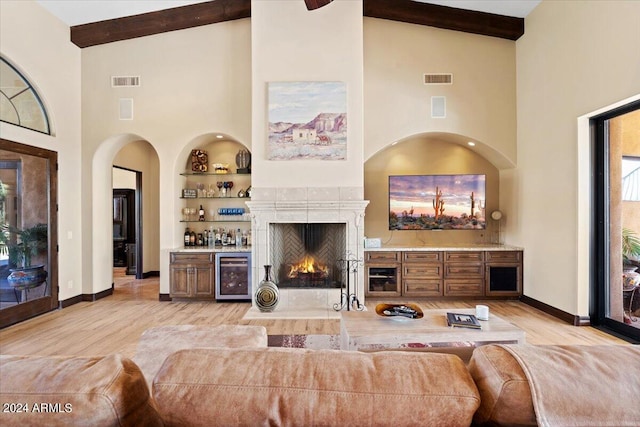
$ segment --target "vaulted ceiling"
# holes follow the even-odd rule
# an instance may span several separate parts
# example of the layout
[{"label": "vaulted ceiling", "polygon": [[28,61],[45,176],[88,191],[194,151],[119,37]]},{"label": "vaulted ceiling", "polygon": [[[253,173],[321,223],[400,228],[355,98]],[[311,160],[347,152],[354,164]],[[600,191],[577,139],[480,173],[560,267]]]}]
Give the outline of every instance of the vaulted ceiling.
[{"label": "vaulted ceiling", "polygon": [[[74,1],[38,0],[41,5],[71,26],[71,41],[80,47],[86,47],[176,30],[244,18],[251,17],[251,0],[215,0],[211,1],[193,0],[134,1],[130,0],[90,1]],[[363,0],[363,16],[392,20],[508,39],[517,40],[524,32],[524,18],[541,0]],[[304,0],[310,12],[327,4],[332,0]]]}]

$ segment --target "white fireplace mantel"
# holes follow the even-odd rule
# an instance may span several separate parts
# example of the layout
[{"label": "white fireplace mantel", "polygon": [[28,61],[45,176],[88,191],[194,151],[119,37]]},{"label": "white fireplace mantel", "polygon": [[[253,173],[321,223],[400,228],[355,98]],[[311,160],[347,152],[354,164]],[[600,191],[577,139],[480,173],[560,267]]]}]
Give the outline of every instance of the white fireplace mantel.
[{"label": "white fireplace mantel", "polygon": [[[252,190],[252,200],[245,203],[249,207],[252,220],[252,237],[253,281],[255,289],[263,277],[263,266],[272,264],[269,230],[270,224],[279,223],[344,223],[346,227],[346,255],[351,259],[364,260],[364,221],[365,209],[369,202],[362,198],[363,190],[359,188],[254,188]],[[350,277],[351,291],[355,293],[361,302],[364,302],[364,270],[358,274],[354,274]],[[333,301],[323,296],[318,303],[330,310],[327,301]],[[279,306],[275,311],[282,311],[288,308]]]}]

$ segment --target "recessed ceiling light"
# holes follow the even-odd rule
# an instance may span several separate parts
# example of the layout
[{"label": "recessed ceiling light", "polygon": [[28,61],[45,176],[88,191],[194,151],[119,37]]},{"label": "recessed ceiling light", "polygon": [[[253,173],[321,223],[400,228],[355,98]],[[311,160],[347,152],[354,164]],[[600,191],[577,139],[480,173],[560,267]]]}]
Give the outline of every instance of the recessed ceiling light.
[{"label": "recessed ceiling light", "polygon": [[467,144],[470,146],[472,146],[472,147],[476,145],[475,142],[471,141],[470,140]]},{"label": "recessed ceiling light", "polygon": [[220,139],[224,138],[224,136],[220,134],[219,134],[215,136],[217,137],[216,138]]}]

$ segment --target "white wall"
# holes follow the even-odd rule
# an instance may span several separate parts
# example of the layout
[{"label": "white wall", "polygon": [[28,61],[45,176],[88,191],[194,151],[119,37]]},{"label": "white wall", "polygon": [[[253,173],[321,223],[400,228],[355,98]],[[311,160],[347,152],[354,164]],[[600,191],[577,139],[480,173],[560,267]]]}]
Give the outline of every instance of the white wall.
[{"label": "white wall", "polygon": [[82,164],[80,156],[81,132],[81,122],[80,49],[69,41],[69,27],[31,0],[1,0],[0,5],[0,53],[13,63],[34,86],[45,104],[51,122],[52,136],[46,135],[0,122],[0,135],[6,139],[58,152],[58,189],[59,291],[59,299],[63,300],[82,294],[82,270],[79,263],[83,256],[82,235],[82,201],[80,197],[82,184],[81,175]]},{"label": "white wall", "polygon": [[[438,132],[441,140],[451,134],[449,138],[466,144],[469,139],[478,142],[473,150],[490,160],[498,168],[511,168],[517,163],[516,148],[516,110],[515,43],[508,40],[373,18],[364,18],[364,65],[365,137],[364,158],[368,159],[391,143],[428,132]],[[453,85],[423,85],[424,73],[453,73]],[[431,96],[446,96],[446,118],[431,118]]]},{"label": "white wall", "polygon": [[[169,294],[168,251],[182,244],[179,198],[182,182],[179,173],[183,172],[191,148],[215,139],[212,134],[218,132],[250,146],[251,125],[250,108],[251,99],[250,20],[243,19],[86,48],[82,50],[82,125],[83,141],[82,148],[83,182],[92,183],[83,188],[83,217],[92,219],[83,227],[83,238],[86,248],[83,260],[84,281],[91,284],[90,292],[95,293],[110,288],[112,277],[112,253],[110,249],[110,229],[103,224],[110,224],[111,166],[117,151],[131,141],[145,140],[154,148],[159,160],[159,235],[160,293]],[[111,89],[110,78],[115,75],[135,75],[141,77],[141,87]],[[120,98],[133,98],[134,120],[118,120],[118,102]]]},{"label": "white wall", "polygon": [[[363,187],[363,79],[362,0],[339,0],[314,11],[308,11],[303,1],[272,0],[268,1],[253,0],[251,5],[252,57],[252,179],[255,187]],[[347,116],[348,124],[347,159],[332,161],[309,160],[295,161],[266,161],[267,121],[267,83],[271,81],[345,81],[347,88]]]},{"label": "white wall", "polygon": [[133,171],[127,170],[120,167],[114,167],[112,173],[113,171],[112,180],[112,184],[114,189],[136,189],[136,173]]},{"label": "white wall", "polygon": [[589,140],[585,122],[578,126],[580,116],[640,93],[640,1],[549,1],[545,0],[525,19],[526,34],[517,41],[518,167],[510,177],[514,199],[511,211],[518,217],[507,228],[515,243],[525,247],[524,266],[524,291],[526,295],[570,313],[588,316],[589,240],[589,171]]}]

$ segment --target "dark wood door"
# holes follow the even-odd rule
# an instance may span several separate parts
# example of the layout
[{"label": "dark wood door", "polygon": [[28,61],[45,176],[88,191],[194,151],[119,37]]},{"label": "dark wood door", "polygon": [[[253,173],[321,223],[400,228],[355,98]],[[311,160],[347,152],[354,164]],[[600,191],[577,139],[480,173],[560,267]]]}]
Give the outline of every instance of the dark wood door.
[{"label": "dark wood door", "polygon": [[[58,297],[57,212],[57,152],[47,150],[11,141],[0,139],[0,162],[10,160],[16,164],[15,176],[10,203],[4,203],[2,194],[7,194],[4,190],[0,192],[0,206],[16,206],[8,211],[0,209],[0,221],[5,239],[1,242],[0,259],[0,328],[19,322],[57,308]],[[18,283],[8,278],[12,271],[22,271],[30,265],[46,271],[46,278],[43,282],[33,283],[33,287]],[[28,235],[34,236],[35,229],[41,229],[35,251],[30,251],[30,258],[16,256],[16,251],[20,252],[20,245],[26,247],[24,243]]]}]

